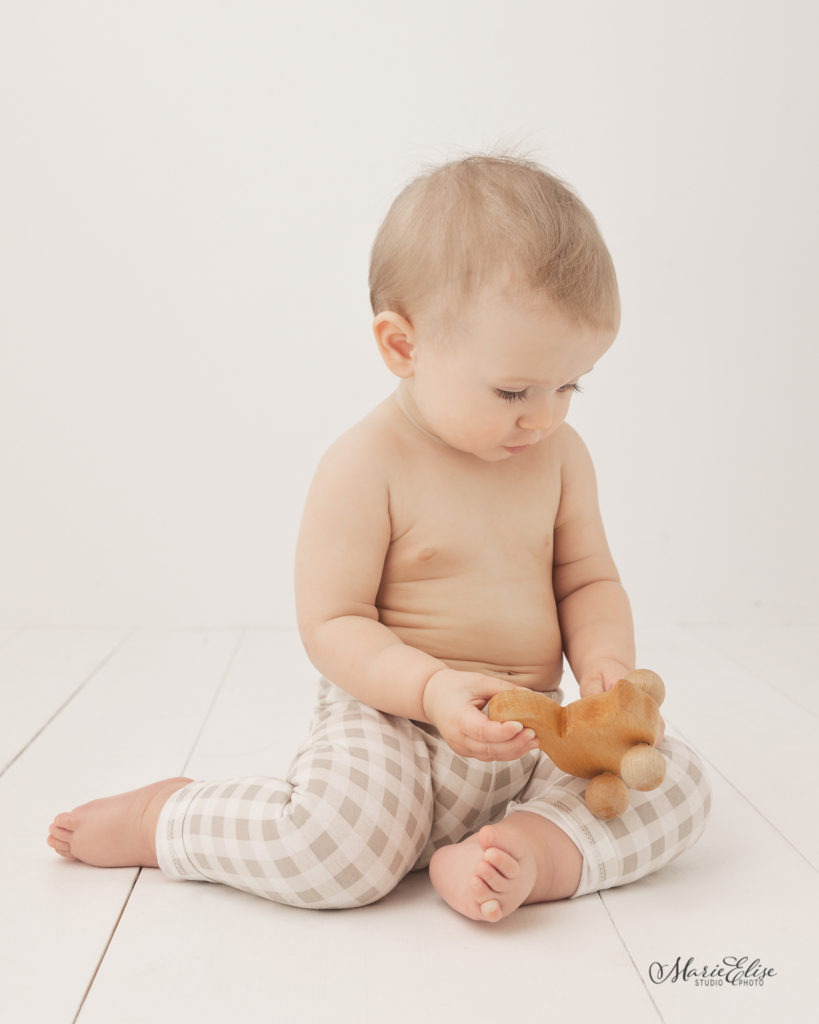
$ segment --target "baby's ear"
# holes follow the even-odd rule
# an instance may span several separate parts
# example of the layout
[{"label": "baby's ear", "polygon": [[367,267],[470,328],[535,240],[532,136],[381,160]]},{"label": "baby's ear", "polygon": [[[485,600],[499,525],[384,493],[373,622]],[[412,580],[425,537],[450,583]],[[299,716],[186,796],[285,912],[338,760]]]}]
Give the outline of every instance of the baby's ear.
[{"label": "baby's ear", "polygon": [[415,371],[415,351],[414,330],[410,322],[400,315],[391,311],[385,311],[377,315],[373,322],[373,330],[380,353],[389,370],[399,378],[408,378],[413,376]]}]

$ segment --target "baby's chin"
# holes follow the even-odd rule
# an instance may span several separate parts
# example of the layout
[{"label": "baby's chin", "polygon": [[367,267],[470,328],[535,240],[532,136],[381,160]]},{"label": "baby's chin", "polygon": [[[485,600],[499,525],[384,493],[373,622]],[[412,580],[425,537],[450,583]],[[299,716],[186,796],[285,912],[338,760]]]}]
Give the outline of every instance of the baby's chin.
[{"label": "baby's chin", "polygon": [[[501,447],[479,451],[471,450],[467,452],[482,461],[487,462],[501,462],[513,457],[514,455]],[[460,450],[466,451],[465,448]]]},{"label": "baby's chin", "polygon": [[514,448],[511,446],[504,446],[500,445],[485,452],[478,454],[478,457],[489,462],[496,462],[505,461],[511,459],[521,459],[526,457],[533,446],[522,446],[518,448]]},{"label": "baby's chin", "polygon": [[449,436],[442,432],[437,435],[437,439],[451,449],[473,457],[485,462],[499,462],[517,458],[524,458],[535,445],[517,446],[505,446],[501,443],[488,443],[484,445],[478,445],[465,439]]}]

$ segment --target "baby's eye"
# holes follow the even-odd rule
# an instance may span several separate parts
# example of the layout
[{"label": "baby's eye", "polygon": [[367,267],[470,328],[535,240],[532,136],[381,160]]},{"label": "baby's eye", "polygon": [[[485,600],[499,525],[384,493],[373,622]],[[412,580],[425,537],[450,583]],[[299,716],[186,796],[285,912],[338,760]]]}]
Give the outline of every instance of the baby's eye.
[{"label": "baby's eye", "polygon": [[523,401],[528,397],[528,388],[518,392],[500,389],[496,389],[496,393],[499,397],[508,402]]},{"label": "baby's eye", "polygon": [[577,393],[582,393],[582,387],[577,383],[571,383],[563,386],[556,390],[560,393],[564,393],[570,391]]}]

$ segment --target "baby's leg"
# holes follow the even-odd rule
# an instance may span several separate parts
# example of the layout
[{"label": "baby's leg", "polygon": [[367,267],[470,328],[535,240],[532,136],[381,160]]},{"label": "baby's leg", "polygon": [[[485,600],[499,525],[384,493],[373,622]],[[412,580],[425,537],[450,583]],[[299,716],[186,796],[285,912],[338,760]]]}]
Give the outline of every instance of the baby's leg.
[{"label": "baby's leg", "polygon": [[456,755],[435,730],[428,728],[427,736],[435,797],[434,825],[426,848],[415,867],[428,866],[433,885],[446,902],[465,915],[479,920],[497,920],[524,902],[558,897],[551,894],[572,885],[563,875],[572,875],[572,856],[579,858],[578,851],[559,829],[537,815],[522,812],[505,818],[510,801],[517,798],[528,782],[540,758],[539,752],[532,752],[517,761],[488,763]]},{"label": "baby's leg", "polygon": [[58,814],[50,827],[47,843],[61,856],[101,867],[143,866],[158,867],[155,837],[160,812],[171,795],[192,781],[186,778],[171,778],[123,794],[96,800],[78,807],[71,812]]},{"label": "baby's leg", "polygon": [[158,865],[169,877],[220,882],[278,902],[312,909],[357,907],[376,901],[391,891],[410,869],[427,840],[432,822],[432,799],[427,752],[423,738],[412,722],[388,716],[345,696],[321,705],[310,739],[298,753],[286,780],[250,778],[218,783],[195,783],[171,796],[160,817],[157,834]]},{"label": "baby's leg", "polygon": [[[152,787],[103,802],[111,820],[119,816],[121,828],[128,817],[125,807],[131,797],[131,815],[156,822],[154,856],[141,851],[139,863],[157,864],[169,877],[220,882],[282,903],[309,908],[352,907],[375,901],[390,891],[413,865],[428,839],[433,816],[428,754],[423,734],[412,722],[384,715],[345,696],[329,698],[326,687],[311,735],[298,754],[286,780],[258,777],[215,783],[168,780],[167,789]],[[101,808],[88,804],[74,815],[85,822]],[[117,857],[109,854],[104,862],[99,856],[92,863],[112,863]],[[65,851],[80,854],[80,847],[74,843]],[[53,842],[69,842],[56,835]]]},{"label": "baby's leg", "polygon": [[711,804],[711,791],[704,767],[697,755],[679,740],[667,737],[658,745],[666,760],[666,776],[659,788],[646,792],[629,790],[630,804],[622,815],[609,821],[597,819],[588,809],[582,797],[588,781],[561,773],[544,754],[520,798],[518,808],[538,814],[556,825],[571,838],[582,854],[583,866],[579,884],[573,895],[578,896],[633,882],[662,868],[694,844],[704,831]]},{"label": "baby's leg", "polygon": [[434,854],[430,863],[430,878],[438,893],[456,910],[474,920],[499,921],[523,904],[551,901],[571,896],[578,887],[583,863],[582,854],[568,836],[555,824],[538,815],[518,810],[495,825],[484,826],[479,832],[460,843],[441,848]]},{"label": "baby's leg", "polygon": [[523,903],[534,903],[580,895],[632,882],[664,866],[696,842],[704,829],[711,802],[710,788],[700,759],[680,741],[666,738],[659,746],[667,761],[667,775],[661,787],[649,792],[630,791],[630,806],[621,817],[607,822],[592,816],[582,797],[588,781],[563,773],[543,754],[508,818],[460,843],[437,851],[430,865],[431,877],[440,894],[456,909],[472,918],[497,921]]}]

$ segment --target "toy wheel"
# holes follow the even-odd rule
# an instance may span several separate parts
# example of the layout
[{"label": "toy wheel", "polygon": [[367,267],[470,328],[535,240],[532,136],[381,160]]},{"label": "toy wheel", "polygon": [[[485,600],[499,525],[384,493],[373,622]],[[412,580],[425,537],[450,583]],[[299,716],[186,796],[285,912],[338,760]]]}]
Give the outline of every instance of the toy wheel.
[{"label": "toy wheel", "polygon": [[609,820],[617,817],[625,811],[629,803],[628,788],[622,780],[612,773],[602,773],[591,780],[587,786],[585,793],[585,801],[590,811],[597,817],[604,820]]},{"label": "toy wheel", "polygon": [[628,787],[642,791],[647,791],[657,788],[665,778],[666,768],[666,761],[662,754],[654,747],[647,744],[637,744],[623,755],[620,765],[620,773],[624,782]]}]

